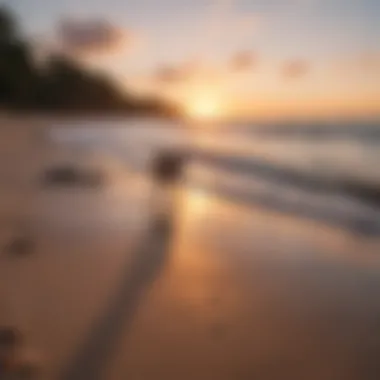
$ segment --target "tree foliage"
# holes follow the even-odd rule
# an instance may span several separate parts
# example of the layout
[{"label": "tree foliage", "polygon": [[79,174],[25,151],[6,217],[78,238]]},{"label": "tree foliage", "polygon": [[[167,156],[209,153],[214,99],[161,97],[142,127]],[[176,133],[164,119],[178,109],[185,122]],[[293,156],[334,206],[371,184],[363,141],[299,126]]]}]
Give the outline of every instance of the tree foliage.
[{"label": "tree foliage", "polygon": [[129,114],[173,115],[175,113],[168,106],[157,100],[138,100],[121,92],[111,80],[104,75],[90,71],[75,61],[63,55],[52,55],[42,64],[38,64],[34,58],[32,50],[27,40],[21,37],[18,25],[11,13],[5,7],[0,7],[0,107],[7,108],[25,110],[76,112],[125,112]]}]

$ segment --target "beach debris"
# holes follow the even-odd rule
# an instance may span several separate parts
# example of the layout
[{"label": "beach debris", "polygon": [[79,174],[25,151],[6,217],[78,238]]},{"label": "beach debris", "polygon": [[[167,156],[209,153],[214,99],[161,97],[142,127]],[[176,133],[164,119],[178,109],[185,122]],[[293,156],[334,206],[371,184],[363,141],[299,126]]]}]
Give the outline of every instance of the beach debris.
[{"label": "beach debris", "polygon": [[85,187],[94,188],[102,186],[105,182],[104,175],[101,171],[94,169],[87,169],[76,167],[72,165],[60,165],[47,169],[43,175],[42,182],[45,186],[54,187]]},{"label": "beach debris", "polygon": [[0,379],[7,378],[22,380],[29,380],[36,379],[40,372],[41,368],[40,361],[36,355],[36,353],[31,351],[25,351],[25,347],[23,347],[23,341],[21,332],[15,328],[11,327],[0,327]]},{"label": "beach debris", "polygon": [[178,181],[182,178],[185,164],[187,159],[186,155],[180,152],[172,151],[162,151],[157,154],[153,161],[152,166],[152,174],[154,179],[159,183],[166,184],[179,182]]},{"label": "beach debris", "polygon": [[37,379],[41,371],[39,363],[27,360],[25,360],[21,357],[15,353],[8,356],[2,360],[0,360],[0,379],[6,378],[21,380],[30,380]]},{"label": "beach debris", "polygon": [[5,251],[10,254],[15,255],[21,256],[28,255],[34,252],[35,251],[35,247],[36,245],[34,239],[26,235],[20,235],[12,238],[5,247]]},{"label": "beach debris", "polygon": [[41,373],[42,367],[42,363],[40,358],[37,352],[29,350],[26,351],[24,350],[17,355],[17,363],[14,369],[14,372],[18,380],[31,380],[39,378]]},{"label": "beach debris", "polygon": [[3,326],[4,327],[0,327],[0,352],[1,352],[6,349],[7,350],[15,347],[20,343],[21,339],[21,335],[19,331],[13,327]]},{"label": "beach debris", "polygon": [[170,234],[173,229],[174,223],[174,216],[176,212],[175,189],[184,176],[184,168],[188,157],[182,152],[170,150],[165,150],[157,153],[152,162],[151,167],[151,172],[154,183],[153,191],[151,195],[152,199],[151,208],[152,214],[151,227],[154,232],[165,235]]},{"label": "beach debris", "polygon": [[15,369],[16,366],[15,353],[21,342],[21,336],[20,332],[16,329],[12,327],[0,327],[0,380],[2,376],[11,372]]}]

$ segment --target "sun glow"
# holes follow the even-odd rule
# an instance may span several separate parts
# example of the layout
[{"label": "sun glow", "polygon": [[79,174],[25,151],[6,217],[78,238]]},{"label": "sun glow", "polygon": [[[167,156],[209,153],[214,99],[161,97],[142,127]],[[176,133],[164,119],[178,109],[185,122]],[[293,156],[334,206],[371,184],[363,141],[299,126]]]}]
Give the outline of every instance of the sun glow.
[{"label": "sun glow", "polygon": [[189,100],[185,106],[185,111],[187,115],[191,118],[195,119],[206,120],[216,119],[222,117],[222,106],[220,100],[216,96],[206,95],[199,96],[195,96],[193,99]]}]

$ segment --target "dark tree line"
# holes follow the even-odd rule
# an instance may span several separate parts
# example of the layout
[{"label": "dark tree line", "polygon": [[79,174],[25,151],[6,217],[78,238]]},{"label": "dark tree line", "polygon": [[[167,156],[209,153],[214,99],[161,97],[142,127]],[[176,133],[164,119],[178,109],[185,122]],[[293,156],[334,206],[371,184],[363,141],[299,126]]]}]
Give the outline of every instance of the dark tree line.
[{"label": "dark tree line", "polygon": [[30,44],[21,34],[18,26],[13,16],[7,9],[0,7],[0,108],[20,110],[64,112],[97,112],[101,113],[108,112],[117,112],[131,114],[173,116],[175,113],[174,109],[155,99],[137,99],[122,92],[104,75],[92,72],[65,56],[61,55],[50,55],[43,64],[36,62]]}]

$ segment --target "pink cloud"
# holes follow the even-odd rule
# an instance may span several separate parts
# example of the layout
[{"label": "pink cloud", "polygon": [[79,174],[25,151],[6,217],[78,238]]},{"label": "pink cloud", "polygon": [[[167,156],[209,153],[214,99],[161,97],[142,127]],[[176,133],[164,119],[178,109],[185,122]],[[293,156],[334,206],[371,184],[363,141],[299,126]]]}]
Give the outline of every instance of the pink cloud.
[{"label": "pink cloud", "polygon": [[178,67],[172,66],[166,65],[168,66],[163,66],[158,68],[155,73],[155,77],[159,82],[166,83],[172,83],[177,82],[183,79],[184,75],[183,71]]},{"label": "pink cloud", "polygon": [[282,67],[282,75],[286,78],[295,79],[300,78],[306,76],[309,72],[311,68],[311,64],[309,61],[301,59],[294,59],[285,62]]},{"label": "pink cloud", "polygon": [[135,40],[135,36],[132,32],[122,29],[111,23],[101,19],[88,19],[84,20],[64,19],[59,24],[57,30],[57,37],[59,43],[64,50],[70,53],[87,55],[90,54],[101,54],[108,53],[120,49],[122,46]]},{"label": "pink cloud", "polygon": [[358,73],[367,74],[376,74],[380,72],[380,51],[368,51],[366,52],[358,52],[336,58],[332,60],[331,64],[331,68],[336,75],[342,74],[345,75],[357,75]]},{"label": "pink cloud", "polygon": [[189,60],[184,62],[176,64],[170,65],[164,65],[158,68],[155,73],[155,78],[159,81],[163,83],[174,83],[183,82],[199,76],[205,74],[207,68],[207,72],[209,75],[210,68],[206,67],[205,64],[198,60]]},{"label": "pink cloud", "polygon": [[380,52],[376,52],[372,51],[373,52],[365,52],[360,54],[352,60],[352,64],[358,68],[360,69],[367,70],[379,70],[380,68]]},{"label": "pink cloud", "polygon": [[257,54],[251,51],[242,51],[235,54],[230,61],[229,67],[234,71],[243,71],[251,69],[256,66],[258,60],[257,55]]}]

